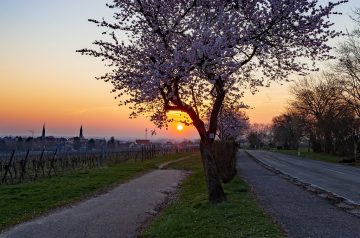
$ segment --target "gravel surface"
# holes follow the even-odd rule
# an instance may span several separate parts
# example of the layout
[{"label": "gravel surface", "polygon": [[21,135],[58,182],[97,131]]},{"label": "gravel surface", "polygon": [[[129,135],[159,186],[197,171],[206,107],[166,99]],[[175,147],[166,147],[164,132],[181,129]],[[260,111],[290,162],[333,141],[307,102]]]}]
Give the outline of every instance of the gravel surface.
[{"label": "gravel surface", "polygon": [[54,213],[17,226],[4,233],[0,234],[0,238],[83,238],[98,238],[102,237],[106,238],[135,237],[137,229],[151,218],[157,213],[156,208],[160,206],[171,194],[175,193],[177,188],[183,179],[186,177],[187,173],[183,171],[173,170],[157,170],[120,185],[108,193],[90,199],[79,204]]},{"label": "gravel surface", "polygon": [[360,219],[334,206],[328,201],[295,185],[271,172],[255,162],[244,152],[240,151],[238,154],[237,166],[238,172],[249,184],[252,188],[261,206],[273,217],[276,222],[280,224],[290,237],[300,238],[311,237],[341,238],[344,237],[355,238],[360,237]]}]

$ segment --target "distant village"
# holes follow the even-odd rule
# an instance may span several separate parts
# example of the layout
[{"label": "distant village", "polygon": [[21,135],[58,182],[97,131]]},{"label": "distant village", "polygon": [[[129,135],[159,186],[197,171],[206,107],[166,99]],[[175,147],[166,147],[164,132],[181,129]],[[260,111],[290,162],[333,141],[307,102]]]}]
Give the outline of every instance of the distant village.
[{"label": "distant village", "polygon": [[197,141],[185,140],[180,142],[176,142],[167,140],[159,141],[152,141],[148,139],[146,134],[145,139],[137,139],[133,141],[117,140],[113,137],[108,140],[104,139],[90,138],[85,138],[83,128],[81,125],[78,136],[68,138],[49,136],[46,135],[46,127],[43,125],[41,136],[37,137],[7,136],[0,139],[0,152],[6,152],[14,150],[21,151],[30,150],[34,151],[49,150],[56,150],[60,152],[92,151],[103,150],[111,150],[124,151],[141,149],[144,146],[152,146],[160,149],[189,149],[200,146]]}]

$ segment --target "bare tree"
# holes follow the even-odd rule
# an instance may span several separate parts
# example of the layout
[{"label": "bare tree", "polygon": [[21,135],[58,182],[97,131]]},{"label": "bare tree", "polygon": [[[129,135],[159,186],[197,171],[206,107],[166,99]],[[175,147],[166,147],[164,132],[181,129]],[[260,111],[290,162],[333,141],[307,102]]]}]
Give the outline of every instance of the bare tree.
[{"label": "bare tree", "polygon": [[292,101],[290,103],[290,108],[298,114],[306,116],[309,123],[313,125],[312,130],[310,133],[310,139],[312,143],[314,151],[318,152],[323,151],[330,153],[333,149],[333,133],[337,122],[336,120],[346,114],[350,109],[343,103],[342,99],[343,90],[341,85],[334,74],[324,73],[316,77],[307,77],[295,83],[291,90],[293,97]]},{"label": "bare tree", "polygon": [[342,84],[346,93],[346,101],[353,107],[354,111],[359,118],[360,116],[360,31],[354,31],[353,33],[348,35],[347,40],[341,44],[338,50],[339,56],[338,63],[336,69],[342,78]]},{"label": "bare tree", "polygon": [[273,118],[272,123],[272,127],[274,142],[281,146],[282,148],[287,149],[298,149],[300,140],[304,135],[306,130],[306,126],[302,116],[296,113],[291,112],[287,112]]},{"label": "bare tree", "polygon": [[345,93],[344,96],[344,100],[352,107],[354,114],[356,118],[353,123],[353,130],[352,134],[353,140],[353,150],[354,158],[357,159],[357,153],[359,140],[360,128],[360,9],[356,9],[353,16],[353,21],[357,24],[357,28],[350,33],[347,34],[346,40],[339,45],[338,50],[338,55],[339,59],[335,68],[336,72],[340,75],[343,88]]},{"label": "bare tree", "polygon": [[256,149],[260,149],[271,145],[273,140],[272,135],[271,125],[267,124],[255,123],[250,126],[250,127],[248,131],[247,138],[251,148]]}]

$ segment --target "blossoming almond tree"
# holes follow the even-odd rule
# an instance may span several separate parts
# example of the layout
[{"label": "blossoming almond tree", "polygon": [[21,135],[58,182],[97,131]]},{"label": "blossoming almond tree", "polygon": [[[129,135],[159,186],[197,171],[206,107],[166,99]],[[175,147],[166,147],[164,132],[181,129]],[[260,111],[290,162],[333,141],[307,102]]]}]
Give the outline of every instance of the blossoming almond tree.
[{"label": "blossoming almond tree", "polygon": [[224,104],[226,105],[223,105],[219,113],[218,118],[218,125],[217,134],[220,139],[220,140],[227,141],[235,141],[239,136],[244,134],[246,130],[250,127],[249,123],[249,119],[245,113],[239,109],[242,107],[235,107],[231,106]]},{"label": "blossoming almond tree", "polygon": [[[89,20],[106,29],[104,33],[110,35],[111,40],[99,40],[94,42],[96,49],[84,49],[78,52],[103,59],[112,70],[100,78],[112,84],[121,104],[129,105],[132,110],[131,116],[146,115],[159,127],[167,126],[166,112],[174,110],[188,114],[201,139],[201,151],[210,202],[217,203],[224,201],[225,197],[211,150],[217,128],[219,112],[224,101],[231,103],[240,99],[246,86],[254,88],[266,82],[283,80],[292,73],[304,74],[316,69],[315,65],[306,63],[303,59],[325,60],[330,58],[328,40],[341,34],[330,29],[332,24],[328,18],[336,6],[347,1],[330,2],[325,6],[320,6],[317,0],[113,0],[113,4],[107,5],[115,11],[113,21],[99,20]],[[211,114],[208,127],[203,123],[209,110]],[[120,39],[120,34],[127,34],[127,39]]]}]

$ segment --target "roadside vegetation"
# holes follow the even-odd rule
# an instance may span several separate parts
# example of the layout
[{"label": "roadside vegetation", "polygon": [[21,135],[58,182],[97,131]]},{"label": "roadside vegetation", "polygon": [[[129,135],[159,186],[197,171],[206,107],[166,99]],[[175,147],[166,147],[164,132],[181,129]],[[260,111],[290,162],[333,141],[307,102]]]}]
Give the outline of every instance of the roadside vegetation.
[{"label": "roadside vegetation", "polygon": [[143,237],[284,237],[283,233],[279,229],[257,204],[247,184],[237,176],[231,182],[224,185],[224,189],[227,195],[227,201],[216,205],[209,203],[207,196],[207,190],[204,178],[204,174],[200,158],[200,155],[194,156],[189,159],[170,165],[169,168],[180,169],[191,171],[192,173],[181,186],[178,199],[161,213],[143,233]]},{"label": "roadside vegetation", "polygon": [[346,34],[338,44],[337,49],[334,53],[336,60],[332,61],[330,67],[322,68],[322,73],[309,75],[296,81],[292,86],[290,91],[291,97],[287,106],[283,113],[273,118],[271,125],[253,125],[247,137],[250,148],[273,148],[289,150],[292,151],[278,151],[293,154],[300,147],[308,146],[313,152],[304,152],[303,155],[309,158],[332,162],[345,162],[360,165],[360,51],[360,8],[356,8],[353,12],[352,18],[354,25],[354,29]]},{"label": "roadside vegetation", "polygon": [[[299,150],[274,150],[274,152],[276,152],[291,155],[303,157],[311,159],[316,160],[334,163],[340,163],[345,160],[347,159],[347,157],[334,155],[323,153],[318,153],[311,151],[310,152],[306,149],[301,149]],[[300,150],[300,154],[299,156],[299,152]]]},{"label": "roadside vegetation", "polygon": [[[360,163],[357,159],[357,161],[349,161],[349,159],[347,156],[333,155],[322,152],[317,152],[309,151],[306,149],[301,149],[299,150],[273,150],[273,152],[275,152],[289,155],[298,156],[309,159],[327,162],[339,164],[343,164],[358,167],[360,167]],[[300,151],[300,155],[299,155],[299,151]]]},{"label": "roadside vegetation", "polygon": [[159,164],[188,155],[188,153],[180,153],[178,154],[171,154],[160,156],[152,160],[148,160],[141,162],[134,162],[134,161],[111,165],[105,167],[67,173],[60,177],[46,178],[34,182],[14,185],[7,185],[0,186],[0,231],[8,227],[25,221],[59,207],[78,201],[95,194],[103,192],[107,189],[117,184],[122,183],[143,173],[156,168]]}]

